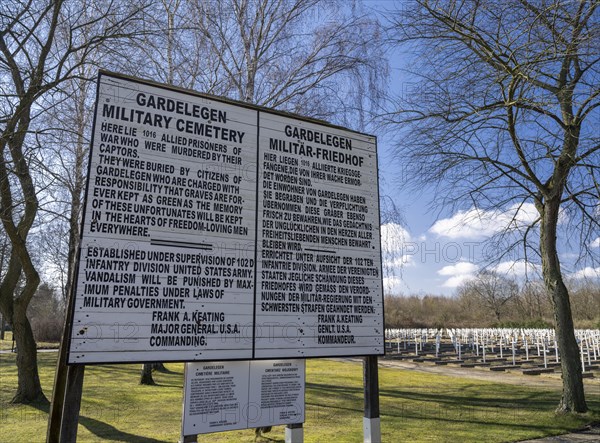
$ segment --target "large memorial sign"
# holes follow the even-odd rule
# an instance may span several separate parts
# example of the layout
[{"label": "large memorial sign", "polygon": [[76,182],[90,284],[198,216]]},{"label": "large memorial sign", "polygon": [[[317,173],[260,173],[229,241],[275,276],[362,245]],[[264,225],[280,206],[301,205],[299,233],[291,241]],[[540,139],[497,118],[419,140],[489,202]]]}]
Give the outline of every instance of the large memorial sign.
[{"label": "large memorial sign", "polygon": [[225,360],[383,354],[384,341],[380,254],[376,145],[374,137],[261,109],[103,72],[99,77],[95,120],[69,351],[69,363]]}]

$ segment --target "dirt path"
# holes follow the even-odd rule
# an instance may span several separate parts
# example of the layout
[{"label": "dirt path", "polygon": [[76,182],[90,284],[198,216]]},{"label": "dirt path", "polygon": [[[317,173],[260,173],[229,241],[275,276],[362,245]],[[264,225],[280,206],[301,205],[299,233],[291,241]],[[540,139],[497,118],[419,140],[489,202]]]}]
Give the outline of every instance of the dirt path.
[{"label": "dirt path", "polygon": [[[520,370],[501,372],[490,371],[488,368],[465,368],[455,365],[450,365],[440,366],[430,363],[419,363],[408,360],[398,360],[379,358],[379,366],[385,368],[392,368],[416,371],[465,378],[519,385],[524,385],[549,388],[560,390],[562,387],[562,381],[559,373],[549,374],[542,374],[535,376],[527,375],[523,375]],[[594,378],[584,379],[584,383],[587,388],[600,393],[600,378]],[[362,363],[362,358],[340,358],[336,360],[359,363]]]}]

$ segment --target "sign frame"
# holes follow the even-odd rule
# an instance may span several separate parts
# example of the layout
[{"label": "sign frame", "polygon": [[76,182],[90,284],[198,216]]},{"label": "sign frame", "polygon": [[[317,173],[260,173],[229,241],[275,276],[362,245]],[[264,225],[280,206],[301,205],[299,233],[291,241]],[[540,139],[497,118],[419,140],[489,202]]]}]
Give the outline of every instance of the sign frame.
[{"label": "sign frame", "polygon": [[[259,121],[261,113],[275,119],[290,119],[296,121],[298,125],[310,128],[311,125],[372,140],[373,146],[374,166],[372,192],[377,202],[375,206],[377,210],[374,216],[378,231],[380,216],[376,137],[317,120],[236,101],[161,84],[151,81],[100,70],[98,77],[96,101],[86,189],[83,208],[89,208],[93,150],[97,143],[96,134],[98,126],[100,87],[103,78],[113,78],[175,93],[188,95],[202,101],[216,103],[256,112],[257,124],[256,161],[259,162],[258,155],[261,146],[259,140],[261,129]],[[136,363],[152,361],[174,362],[189,361],[242,360],[261,360],[299,358],[319,358],[329,356],[344,357],[385,355],[383,288],[381,284],[381,251],[380,236],[372,240],[377,242],[373,249],[380,251],[374,262],[378,272],[380,292],[376,301],[380,306],[380,322],[381,330],[378,336],[380,340],[380,350],[355,352],[353,347],[347,347],[348,353],[340,352],[329,354],[325,351],[319,354],[274,355],[266,353],[256,356],[256,324],[252,329],[252,356],[245,355],[217,358],[213,355],[193,358],[170,357],[165,355],[158,355],[149,359],[148,354],[135,359],[79,360],[72,358],[74,345],[73,338],[77,333],[74,321],[76,315],[78,282],[85,246],[80,246],[76,266],[75,282],[73,286],[71,297],[73,301],[72,306],[68,313],[68,322],[71,326],[68,344],[68,364],[87,364]],[[253,321],[256,322],[257,299],[259,290],[256,286],[259,271],[257,262],[259,229],[258,224],[259,202],[259,167],[257,167],[256,194],[254,256],[254,280]],[[88,209],[83,213],[80,242],[84,242],[84,229],[88,220]],[[324,350],[330,349],[323,346]],[[160,354],[161,350],[154,353]]]}]

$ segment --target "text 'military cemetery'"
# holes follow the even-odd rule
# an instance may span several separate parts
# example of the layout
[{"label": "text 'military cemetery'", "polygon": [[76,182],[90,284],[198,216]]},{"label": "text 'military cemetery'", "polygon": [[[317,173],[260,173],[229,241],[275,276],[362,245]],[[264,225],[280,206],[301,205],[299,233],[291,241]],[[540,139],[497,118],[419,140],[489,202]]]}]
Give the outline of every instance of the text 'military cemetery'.
[{"label": "text 'military cemetery'", "polygon": [[99,78],[95,119],[69,354],[69,363],[230,360],[235,359],[297,358],[339,355],[381,355],[384,347],[376,144],[374,137],[259,108],[221,100],[103,72]]}]

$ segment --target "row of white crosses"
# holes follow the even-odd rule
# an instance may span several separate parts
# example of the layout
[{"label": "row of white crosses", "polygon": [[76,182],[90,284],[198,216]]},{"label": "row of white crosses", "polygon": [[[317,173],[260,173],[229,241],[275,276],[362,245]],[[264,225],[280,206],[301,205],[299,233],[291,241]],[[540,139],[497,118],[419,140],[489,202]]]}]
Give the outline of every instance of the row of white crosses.
[{"label": "row of white crosses", "polygon": [[597,362],[600,358],[600,330],[576,330],[576,336],[580,350],[581,360],[583,371],[586,372],[586,363],[588,367],[593,365],[592,361]]},{"label": "row of white crosses", "polygon": [[537,357],[543,357],[544,363],[544,368],[548,367],[550,354],[552,354],[556,364],[560,361],[558,346],[554,329],[532,329],[510,328],[488,328],[486,329],[456,329],[448,330],[448,335],[458,337],[454,340],[460,340],[467,343],[473,353],[482,357],[483,362],[486,362],[488,350],[493,354],[497,349],[497,353],[502,360],[505,356],[505,350],[509,350],[512,357],[512,365],[516,366],[517,363],[516,358],[517,352],[520,348],[525,351],[525,361],[530,361],[530,346],[535,353],[537,350]]},{"label": "row of white crosses", "polygon": [[[560,358],[555,331],[551,329],[493,328],[448,328],[444,330],[440,329],[386,329],[386,340],[396,344],[397,351],[409,351],[414,349],[414,354],[418,356],[427,342],[435,340],[435,347],[436,357],[439,357],[441,340],[446,337],[450,339],[457,355],[458,360],[462,360],[463,348],[468,349],[485,363],[489,353],[496,353],[503,360],[505,353],[512,354],[512,365],[517,366],[516,356],[519,350],[525,350],[525,361],[530,361],[530,354],[537,354],[537,357],[543,357],[545,369],[553,360],[559,364]],[[576,330],[575,332],[580,351],[583,370],[600,359],[600,330]]]},{"label": "row of white crosses", "polygon": [[[442,334],[441,330],[435,329],[411,328],[413,329],[385,329],[385,335],[386,341],[389,342],[396,343],[397,351],[399,354],[402,350],[407,351],[414,349],[414,353],[417,357],[423,350],[423,347],[432,339]],[[439,351],[439,345],[437,345],[438,353]]]},{"label": "row of white crosses", "polygon": [[489,328],[485,329],[463,328],[448,328],[446,331],[452,342],[456,351],[459,361],[462,357],[462,348],[465,346],[485,363],[489,353],[494,353],[497,347],[500,358],[504,358],[504,350],[510,346],[513,352],[513,362],[515,361],[516,345],[516,336],[514,330],[508,329],[497,329]]}]

